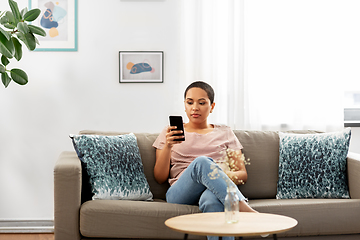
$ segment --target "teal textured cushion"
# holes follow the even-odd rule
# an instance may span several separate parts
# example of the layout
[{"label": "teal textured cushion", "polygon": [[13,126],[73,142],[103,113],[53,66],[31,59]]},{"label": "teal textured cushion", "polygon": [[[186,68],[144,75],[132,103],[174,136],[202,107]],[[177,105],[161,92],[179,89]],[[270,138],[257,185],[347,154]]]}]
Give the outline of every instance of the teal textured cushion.
[{"label": "teal textured cushion", "polygon": [[93,199],[112,199],[135,200],[151,200],[153,196],[151,192],[145,176],[140,154],[135,135],[131,134],[112,136],[88,135],[71,135],[74,147],[88,175],[93,194]]},{"label": "teal textured cushion", "polygon": [[279,133],[280,140],[279,159],[279,176],[277,186],[277,199],[302,198],[349,198],[347,179],[346,163],[352,129],[348,128],[343,131],[339,132],[315,134],[303,134]]}]

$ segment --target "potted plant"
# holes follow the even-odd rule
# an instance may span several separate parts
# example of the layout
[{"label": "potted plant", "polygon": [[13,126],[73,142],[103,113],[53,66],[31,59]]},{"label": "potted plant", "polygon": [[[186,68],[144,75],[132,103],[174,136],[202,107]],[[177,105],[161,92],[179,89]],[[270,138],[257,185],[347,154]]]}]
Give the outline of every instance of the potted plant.
[{"label": "potted plant", "polygon": [[9,69],[8,67],[10,60],[14,58],[18,61],[20,61],[22,57],[22,46],[21,41],[31,51],[35,50],[37,44],[39,44],[38,40],[34,35],[46,36],[46,32],[42,28],[29,24],[33,21],[37,19],[41,12],[40,9],[33,9],[29,11],[27,7],[20,11],[16,2],[12,0],[8,0],[11,11],[0,11],[0,52],[1,56],[0,71],[2,82],[6,88],[12,80],[18,84],[23,85],[27,84],[28,80],[27,74],[22,70],[17,68]]}]

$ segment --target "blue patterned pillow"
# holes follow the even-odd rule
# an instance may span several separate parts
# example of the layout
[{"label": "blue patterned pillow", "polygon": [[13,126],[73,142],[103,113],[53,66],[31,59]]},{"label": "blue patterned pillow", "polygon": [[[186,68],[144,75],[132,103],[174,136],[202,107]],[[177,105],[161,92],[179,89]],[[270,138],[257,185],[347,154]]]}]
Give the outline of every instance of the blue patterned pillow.
[{"label": "blue patterned pillow", "polygon": [[143,166],[135,135],[130,134],[115,136],[85,135],[71,135],[74,147],[89,176],[91,188],[94,195],[92,199],[111,199],[134,200],[151,200],[153,196],[151,192],[143,170]]},{"label": "blue patterned pillow", "polygon": [[302,198],[349,198],[349,194],[347,182],[347,173],[346,162],[351,134],[351,129],[347,127],[344,131],[331,133],[313,134],[301,134],[279,133],[280,140],[279,175],[276,199]]}]

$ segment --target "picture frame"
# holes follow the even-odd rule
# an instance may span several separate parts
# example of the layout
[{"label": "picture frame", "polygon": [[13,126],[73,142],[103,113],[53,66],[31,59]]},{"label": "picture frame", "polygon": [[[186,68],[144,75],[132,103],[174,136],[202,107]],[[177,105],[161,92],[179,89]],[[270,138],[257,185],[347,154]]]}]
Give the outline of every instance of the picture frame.
[{"label": "picture frame", "polygon": [[119,83],[163,83],[163,60],[164,56],[163,51],[119,51]]},{"label": "picture frame", "polygon": [[41,14],[39,16],[36,20],[32,22],[33,25],[41,27],[46,31],[47,35],[46,37],[38,36],[37,37],[39,41],[40,45],[37,45],[35,51],[78,51],[78,35],[77,37],[78,29],[77,15],[78,7],[78,0],[58,0],[54,1],[50,0],[29,0],[29,10],[32,9],[37,8],[41,10]]}]

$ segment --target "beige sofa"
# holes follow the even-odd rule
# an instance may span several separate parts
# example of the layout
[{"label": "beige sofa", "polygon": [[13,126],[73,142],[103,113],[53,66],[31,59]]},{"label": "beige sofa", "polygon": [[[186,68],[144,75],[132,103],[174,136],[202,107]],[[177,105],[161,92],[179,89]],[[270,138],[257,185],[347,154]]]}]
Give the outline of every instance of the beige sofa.
[{"label": "beige sofa", "polygon": [[[183,235],[167,228],[164,224],[165,220],[174,216],[200,212],[198,206],[165,203],[165,194],[169,186],[168,184],[159,184],[154,180],[153,169],[155,161],[155,150],[152,145],[158,134],[137,133],[136,135],[147,179],[154,197],[154,202],[115,200],[89,200],[89,189],[82,171],[81,162],[74,151],[61,153],[55,165],[54,172],[55,232],[55,240],[102,239],[130,239],[137,238],[160,239],[182,239]],[[360,155],[349,153],[347,163],[349,188],[351,199],[292,199],[276,200],[279,156],[279,134],[274,131],[247,131],[235,130],[234,132],[242,144],[245,156],[250,159],[251,165],[247,166],[249,178],[247,183],[239,188],[248,199],[252,207],[260,212],[280,214],[292,217],[298,220],[298,225],[293,229],[278,236],[286,239],[293,237],[311,239],[360,239]],[[117,135],[122,133],[88,131],[84,131],[80,134]],[[189,238],[200,239],[205,238],[190,235]],[[301,133],[314,133],[309,131],[301,131]]]}]

